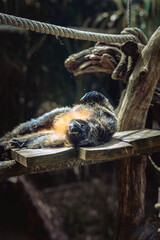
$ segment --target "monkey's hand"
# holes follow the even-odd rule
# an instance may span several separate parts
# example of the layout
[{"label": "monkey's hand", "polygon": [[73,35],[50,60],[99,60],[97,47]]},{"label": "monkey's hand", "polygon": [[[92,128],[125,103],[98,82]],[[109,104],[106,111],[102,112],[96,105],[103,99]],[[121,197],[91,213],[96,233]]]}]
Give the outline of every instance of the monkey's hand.
[{"label": "monkey's hand", "polygon": [[80,100],[80,102],[85,103],[99,103],[99,104],[103,102],[106,98],[104,95],[96,91],[91,91],[93,92],[89,92],[84,95]]},{"label": "monkey's hand", "polygon": [[28,140],[27,139],[21,140],[16,139],[12,139],[11,142],[12,147],[17,148],[22,148],[27,146]]},{"label": "monkey's hand", "polygon": [[17,139],[13,139],[9,141],[0,141],[0,154],[4,153],[11,149],[16,148],[21,148],[26,147],[28,143],[27,139],[21,140]]},{"label": "monkey's hand", "polygon": [[17,138],[13,139],[10,141],[11,147],[12,148],[28,148],[32,149],[45,147],[45,143],[46,135],[43,136],[43,135],[37,133],[37,134],[32,135],[21,138]]}]

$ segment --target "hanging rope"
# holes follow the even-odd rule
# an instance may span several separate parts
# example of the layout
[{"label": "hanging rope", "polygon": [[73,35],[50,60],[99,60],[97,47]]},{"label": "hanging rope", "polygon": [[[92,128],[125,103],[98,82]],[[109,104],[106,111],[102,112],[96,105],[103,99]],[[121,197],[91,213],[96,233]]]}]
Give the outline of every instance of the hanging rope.
[{"label": "hanging rope", "polygon": [[160,167],[157,166],[152,159],[150,155],[148,155],[148,158],[153,167],[159,172],[160,172]]},{"label": "hanging rope", "polygon": [[[29,30],[41,33],[49,34],[58,36],[63,37],[84,40],[107,43],[123,43],[127,41],[130,41],[141,42],[138,37],[136,33],[134,36],[133,31],[129,33],[125,31],[124,33],[117,35],[113,34],[109,34],[97,33],[81,31],[69,28],[67,28],[37,21],[27,19],[14,16],[1,13],[0,14],[0,24],[3,24],[17,27],[25,30]],[[142,32],[140,34],[144,35]]]},{"label": "hanging rope", "polygon": [[132,16],[132,0],[128,0],[128,7],[127,5],[128,13],[128,27],[131,27],[132,25],[131,14]]}]

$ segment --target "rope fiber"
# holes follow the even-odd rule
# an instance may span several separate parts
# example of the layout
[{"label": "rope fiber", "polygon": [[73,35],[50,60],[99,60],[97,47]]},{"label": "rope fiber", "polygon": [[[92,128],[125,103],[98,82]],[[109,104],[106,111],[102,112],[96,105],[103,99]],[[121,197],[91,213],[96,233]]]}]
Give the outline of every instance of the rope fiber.
[{"label": "rope fiber", "polygon": [[[134,32],[133,28],[132,31],[126,32],[128,31],[123,32],[120,34],[109,34],[81,31],[70,28],[63,27],[55,25],[37,21],[18,17],[11,15],[0,13],[0,24],[3,24],[12,26],[26,30],[29,30],[45,34],[49,34],[62,37],[71,38],[75,39],[92,41],[106,43],[123,43],[127,41],[130,41],[141,42],[140,38]],[[144,35],[140,30],[138,31],[143,35]]]},{"label": "rope fiber", "polygon": [[128,0],[128,7],[127,5],[128,13],[128,27],[131,27],[132,25],[132,17],[131,19],[132,11],[132,0]]}]

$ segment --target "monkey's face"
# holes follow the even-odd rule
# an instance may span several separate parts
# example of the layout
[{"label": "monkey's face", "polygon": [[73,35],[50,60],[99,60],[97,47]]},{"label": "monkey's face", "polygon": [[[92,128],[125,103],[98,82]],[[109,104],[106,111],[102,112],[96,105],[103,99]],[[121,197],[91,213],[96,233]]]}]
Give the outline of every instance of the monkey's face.
[{"label": "monkey's face", "polygon": [[69,141],[74,145],[79,146],[83,146],[83,144],[88,138],[89,133],[90,129],[90,127],[88,123],[86,121],[82,120],[72,120],[69,125],[68,127],[67,134]]}]

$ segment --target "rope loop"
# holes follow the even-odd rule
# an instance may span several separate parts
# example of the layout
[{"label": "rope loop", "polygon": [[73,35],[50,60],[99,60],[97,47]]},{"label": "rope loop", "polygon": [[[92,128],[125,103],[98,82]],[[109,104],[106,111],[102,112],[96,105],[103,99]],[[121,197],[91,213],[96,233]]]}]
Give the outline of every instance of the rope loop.
[{"label": "rope loop", "polygon": [[144,34],[141,30],[135,27],[133,28],[126,28],[120,32],[122,33],[120,34],[126,34],[124,35],[129,34],[133,35],[138,38],[140,43],[146,45],[148,41],[148,40]]}]

